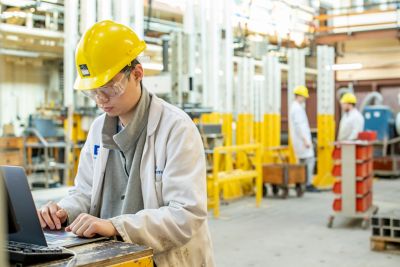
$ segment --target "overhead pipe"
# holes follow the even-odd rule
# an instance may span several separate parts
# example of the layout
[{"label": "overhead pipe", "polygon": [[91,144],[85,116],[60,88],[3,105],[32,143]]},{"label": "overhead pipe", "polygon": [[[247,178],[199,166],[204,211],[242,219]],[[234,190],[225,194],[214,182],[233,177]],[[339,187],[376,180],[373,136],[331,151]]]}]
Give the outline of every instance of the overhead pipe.
[{"label": "overhead pipe", "polygon": [[383,97],[381,93],[377,92],[372,92],[368,94],[363,101],[360,106],[360,111],[361,113],[364,111],[365,107],[373,104],[376,105],[382,105],[383,103]]}]

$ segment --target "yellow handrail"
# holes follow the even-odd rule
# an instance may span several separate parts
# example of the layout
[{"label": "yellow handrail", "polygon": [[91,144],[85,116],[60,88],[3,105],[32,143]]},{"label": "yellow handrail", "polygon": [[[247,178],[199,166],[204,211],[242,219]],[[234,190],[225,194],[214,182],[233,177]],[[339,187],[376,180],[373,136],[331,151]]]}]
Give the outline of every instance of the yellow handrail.
[{"label": "yellow handrail", "polygon": [[[220,191],[220,184],[227,181],[232,180],[243,180],[251,178],[256,180],[256,206],[259,207],[262,199],[262,161],[263,149],[261,144],[246,144],[244,145],[226,146],[214,148],[213,159],[213,204],[212,204],[215,218],[219,217]],[[227,171],[220,171],[220,163],[222,155],[227,156],[230,154],[238,153],[239,152],[245,152],[249,157],[250,153],[254,155],[254,159],[253,163],[254,167],[252,165],[253,170],[242,170],[233,168],[233,166],[227,166],[225,167]],[[225,173],[223,181],[219,178],[221,173]],[[231,158],[232,154],[228,157],[224,157],[227,159]],[[256,174],[254,176],[254,169]]]}]

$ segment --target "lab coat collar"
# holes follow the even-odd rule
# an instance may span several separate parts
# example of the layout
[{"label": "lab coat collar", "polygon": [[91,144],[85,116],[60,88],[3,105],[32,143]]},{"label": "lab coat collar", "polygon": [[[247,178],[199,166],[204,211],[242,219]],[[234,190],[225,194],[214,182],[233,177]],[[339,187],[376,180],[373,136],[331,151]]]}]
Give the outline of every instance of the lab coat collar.
[{"label": "lab coat collar", "polygon": [[160,121],[163,110],[162,100],[155,95],[151,93],[150,94],[152,97],[149,114],[147,129],[147,136],[152,136],[155,132],[157,128]]}]

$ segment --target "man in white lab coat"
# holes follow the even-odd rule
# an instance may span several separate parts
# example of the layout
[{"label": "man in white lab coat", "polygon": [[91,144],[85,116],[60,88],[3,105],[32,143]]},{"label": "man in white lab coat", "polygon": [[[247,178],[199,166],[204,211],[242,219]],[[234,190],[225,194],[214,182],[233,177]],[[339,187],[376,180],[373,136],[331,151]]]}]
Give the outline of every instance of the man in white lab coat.
[{"label": "man in white lab coat", "polygon": [[364,122],[365,124],[364,118],[355,106],[357,102],[355,95],[351,93],[347,93],[342,96],[340,101],[343,113],[339,126],[338,141],[349,141],[357,139],[359,133],[363,131],[364,127]]},{"label": "man in white lab coat", "polygon": [[314,149],[313,146],[311,132],[307,116],[304,105],[309,95],[308,89],[304,86],[297,86],[293,91],[295,98],[290,108],[289,121],[289,128],[290,136],[296,157],[300,163],[305,164],[307,169],[307,175],[306,190],[310,192],[317,192],[318,190],[312,185],[312,181],[315,163]]},{"label": "man in white lab coat", "polygon": [[149,92],[142,85],[143,69],[137,58],[147,45],[128,27],[111,21],[103,21],[93,25],[84,35],[78,45],[76,53],[76,65],[78,72],[74,87],[93,99],[105,113],[97,118],[91,126],[86,142],[81,152],[79,165],[74,187],[69,196],[56,203],[49,203],[37,211],[43,228],[60,229],[64,223],[69,225],[64,230],[72,232],[79,236],[90,237],[97,235],[116,237],[126,242],[135,243],[152,247],[154,251],[154,261],[158,267],[171,266],[214,266],[213,254],[207,219],[206,172],[204,151],[200,135],[191,119],[181,110],[165,102]]}]

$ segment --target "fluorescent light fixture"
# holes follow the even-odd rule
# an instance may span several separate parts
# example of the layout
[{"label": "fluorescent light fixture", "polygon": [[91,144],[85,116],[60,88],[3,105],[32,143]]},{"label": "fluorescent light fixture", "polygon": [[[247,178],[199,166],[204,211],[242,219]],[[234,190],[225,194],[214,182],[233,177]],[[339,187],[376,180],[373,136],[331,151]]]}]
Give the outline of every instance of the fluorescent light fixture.
[{"label": "fluorescent light fixture", "polygon": [[141,64],[144,69],[155,70],[161,71],[163,70],[163,66],[162,64],[154,63],[148,63],[144,62],[146,63],[141,63]]},{"label": "fluorescent light fixture", "polygon": [[336,71],[345,70],[353,70],[362,69],[363,65],[360,63],[352,63],[348,64],[335,64],[331,66],[331,69]]},{"label": "fluorescent light fixture", "polygon": [[21,50],[7,49],[0,49],[0,54],[5,55],[21,57],[37,58],[41,55],[39,53],[35,52]]}]

